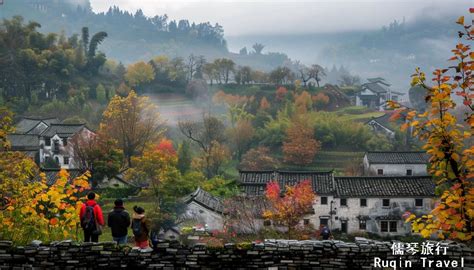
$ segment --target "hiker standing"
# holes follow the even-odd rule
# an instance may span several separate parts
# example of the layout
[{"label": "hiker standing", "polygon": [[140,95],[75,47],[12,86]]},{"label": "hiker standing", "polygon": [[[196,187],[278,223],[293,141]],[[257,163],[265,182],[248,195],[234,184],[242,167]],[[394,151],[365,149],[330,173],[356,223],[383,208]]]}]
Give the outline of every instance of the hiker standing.
[{"label": "hiker standing", "polygon": [[80,212],[80,216],[81,226],[84,232],[84,242],[98,242],[99,235],[102,233],[101,228],[104,224],[104,220],[101,207],[96,203],[95,198],[95,192],[90,192],[87,196],[87,200],[82,206]]},{"label": "hiker standing", "polygon": [[145,211],[142,207],[136,206],[134,206],[133,210],[134,210],[131,228],[133,232],[135,240],[135,246],[144,249],[149,247],[149,243],[148,242],[149,238],[150,226],[150,221],[146,218],[145,213],[144,215]]},{"label": "hiker standing", "polygon": [[121,199],[117,199],[114,203],[115,207],[108,215],[108,227],[111,228],[113,240],[119,244],[127,244],[127,238],[128,228],[131,224],[130,219],[130,215],[125,209],[123,205],[123,201]]},{"label": "hiker standing", "polygon": [[329,229],[325,224],[321,231],[320,235],[322,236],[323,240],[328,240],[330,238],[331,234],[330,230]]}]

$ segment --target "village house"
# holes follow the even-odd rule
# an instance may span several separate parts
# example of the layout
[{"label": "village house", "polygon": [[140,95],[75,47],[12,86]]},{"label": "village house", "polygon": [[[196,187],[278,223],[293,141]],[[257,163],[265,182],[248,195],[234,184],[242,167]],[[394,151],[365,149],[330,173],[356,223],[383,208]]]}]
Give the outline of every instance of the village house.
[{"label": "village house", "polygon": [[48,162],[48,159],[53,159],[61,168],[68,169],[74,169],[79,167],[78,163],[74,158],[74,152],[71,143],[75,137],[91,137],[94,133],[84,124],[61,124],[57,118],[24,118],[17,123],[15,134],[8,135],[11,145],[12,151],[20,151],[24,152],[31,157],[40,165]]},{"label": "village house", "polygon": [[396,101],[400,101],[400,98],[405,94],[400,92],[394,91],[390,89],[390,84],[383,78],[378,77],[376,78],[371,78],[367,79],[368,82],[361,85],[361,90],[355,94],[355,106],[364,106],[378,110],[386,110],[386,101],[391,100]]},{"label": "village house", "polygon": [[[317,196],[313,206],[313,210],[303,218],[301,225],[313,225],[316,229],[323,225],[327,226],[332,230],[344,233],[366,232],[381,235],[403,235],[411,233],[410,225],[403,222],[402,215],[407,211],[419,214],[428,213],[432,207],[435,185],[430,176],[415,176],[335,177],[332,172],[319,172],[261,171],[241,171],[239,181],[244,194],[251,197],[264,195],[266,183],[276,180],[283,189],[285,185],[292,185],[304,180],[310,180],[314,192]],[[262,226],[271,226],[270,222],[262,220]]]},{"label": "village house", "polygon": [[370,120],[365,123],[368,126],[376,133],[385,135],[386,136],[391,139],[395,139],[396,129],[394,126],[394,123],[390,121],[390,116],[391,118],[392,114],[387,113],[379,117],[374,117]]},{"label": "village house", "polygon": [[364,175],[393,176],[411,176],[426,175],[428,174],[428,170],[427,166],[429,161],[429,157],[425,152],[417,151],[408,151],[404,152],[394,151],[374,151],[372,152],[367,152],[364,156],[363,160],[364,170]]},{"label": "village house", "polygon": [[182,223],[186,221],[194,223],[194,225],[199,225],[203,227],[203,229],[210,231],[215,230],[222,230],[223,226],[223,219],[224,207],[222,201],[218,198],[198,187],[194,192],[183,198],[182,200],[186,206],[185,212],[180,218],[180,222]]}]

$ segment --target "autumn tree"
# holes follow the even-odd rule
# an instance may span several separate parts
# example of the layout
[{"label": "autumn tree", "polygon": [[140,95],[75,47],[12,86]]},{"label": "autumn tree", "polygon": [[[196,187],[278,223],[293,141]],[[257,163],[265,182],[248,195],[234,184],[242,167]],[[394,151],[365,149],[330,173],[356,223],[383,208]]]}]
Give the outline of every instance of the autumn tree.
[{"label": "autumn tree", "polygon": [[271,156],[270,149],[266,147],[261,146],[256,148],[251,149],[244,154],[241,162],[239,168],[245,170],[272,170],[277,168],[279,164],[278,160]]},{"label": "autumn tree", "polygon": [[299,117],[289,127],[286,132],[286,140],[283,144],[282,148],[284,156],[284,162],[285,162],[297,165],[305,165],[310,164],[313,160],[315,155],[320,148],[320,143],[314,139],[313,130],[309,125],[305,124],[305,121]]},{"label": "autumn tree", "polygon": [[175,224],[178,217],[184,210],[182,203],[180,199],[184,196],[195,190],[200,183],[194,179],[185,178],[180,173],[177,167],[178,157],[171,141],[167,139],[163,139],[158,143],[151,143],[147,145],[142,155],[133,157],[133,162],[136,166],[126,171],[125,176],[126,180],[130,181],[140,186],[148,186],[148,191],[154,201],[153,208],[148,215],[152,220],[155,229],[172,227]]},{"label": "autumn tree", "polygon": [[260,106],[259,109],[264,110],[266,110],[270,108],[270,104],[267,99],[266,97],[263,97],[260,102]]},{"label": "autumn tree", "polygon": [[228,147],[224,144],[220,143],[217,141],[212,141],[209,147],[209,151],[204,153],[200,156],[194,158],[192,162],[192,166],[193,168],[201,171],[205,174],[207,178],[212,178],[219,174],[221,171],[222,166],[230,160],[230,151]]},{"label": "autumn tree", "polygon": [[0,107],[0,184],[15,179],[15,182],[24,183],[38,173],[38,169],[33,160],[26,156],[24,153],[11,151],[11,145],[6,136],[14,131],[13,120],[13,113],[4,107]]},{"label": "autumn tree", "polygon": [[24,245],[35,239],[46,241],[61,240],[65,238],[77,238],[75,231],[79,219],[77,209],[81,206],[79,201],[80,193],[89,188],[87,173],[75,179],[71,179],[65,170],[61,170],[57,176],[56,181],[51,185],[46,185],[46,177],[44,173],[38,174],[38,169],[35,163],[28,157],[22,153],[10,151],[10,144],[6,136],[13,131],[11,113],[4,108],[0,108],[0,214],[0,239],[10,240],[19,245]]},{"label": "autumn tree", "polygon": [[315,94],[317,95],[312,96],[313,105],[314,105],[316,109],[320,110],[324,108],[327,104],[329,104],[330,99],[329,98],[326,94],[322,93]]},{"label": "autumn tree", "polygon": [[114,96],[110,102],[107,108],[104,112],[102,121],[100,125],[100,133],[106,137],[115,140],[122,151],[129,167],[132,167],[132,156],[136,155],[142,152],[147,143],[156,141],[162,134],[164,130],[156,105],[150,102],[147,97],[140,97],[132,90],[127,97]]},{"label": "autumn tree", "polygon": [[[440,197],[435,207],[430,214],[417,217],[413,214],[407,213],[407,222],[412,222],[412,227],[415,232],[420,232],[423,237],[427,238],[435,234],[441,239],[446,238],[463,241],[471,241],[473,237],[474,219],[474,163],[474,144],[472,144],[472,133],[474,129],[473,83],[474,57],[471,47],[460,42],[452,51],[454,55],[449,59],[455,63],[444,69],[436,69],[433,73],[432,84],[428,83],[425,73],[417,69],[412,81],[412,86],[421,86],[427,93],[425,99],[427,104],[425,112],[420,113],[413,109],[401,107],[399,103],[393,102],[388,103],[394,108],[399,108],[398,113],[392,119],[406,115],[407,123],[403,125],[401,129],[413,128],[413,134],[425,143],[423,147],[430,156],[430,172],[436,181],[437,187]],[[464,25],[464,17],[460,17],[457,23],[463,26],[463,30],[458,35],[468,41],[472,41],[474,33],[471,25]],[[465,114],[459,120],[452,113],[460,107],[466,107]],[[461,98],[461,103],[454,100],[453,93]]]},{"label": "autumn tree", "polygon": [[302,114],[306,113],[309,109],[310,111],[312,107],[312,100],[311,95],[306,91],[304,91],[299,94],[295,94],[295,105],[297,113]]},{"label": "autumn tree", "polygon": [[276,97],[277,100],[279,101],[283,101],[285,98],[288,92],[288,90],[284,87],[282,86],[278,88],[275,93]]},{"label": "autumn tree", "polygon": [[245,151],[247,151],[255,135],[255,130],[253,126],[251,121],[246,119],[238,120],[234,127],[230,127],[227,132],[231,142],[232,147],[237,158],[239,160]]},{"label": "autumn tree", "polygon": [[[219,169],[221,164],[218,160],[218,158],[221,154],[226,155],[222,149],[222,143],[225,138],[224,130],[225,130],[224,124],[217,117],[204,113],[202,121],[194,121],[188,120],[179,122],[178,126],[181,132],[185,137],[198,146],[201,151],[201,156],[197,159],[199,160],[198,164],[208,178],[214,176]],[[213,162],[217,160],[217,164]]]},{"label": "autumn tree", "polygon": [[293,186],[285,186],[284,194],[282,197],[282,191],[278,182],[272,182],[268,183],[265,192],[265,196],[270,205],[268,210],[266,210],[262,213],[264,218],[273,220],[282,224],[287,227],[288,240],[291,236],[291,229],[296,227],[304,216],[312,210],[312,205],[316,197],[312,189],[311,182],[308,180],[304,180]]},{"label": "autumn tree", "polygon": [[127,72],[125,74],[125,79],[128,83],[130,86],[135,87],[140,85],[140,84],[148,82],[154,79],[155,75],[155,72],[152,65],[149,64],[142,61],[136,63],[131,65],[127,68]]},{"label": "autumn tree", "polygon": [[78,167],[91,173],[90,181],[93,187],[96,187],[104,177],[112,177],[118,174],[123,166],[123,154],[121,150],[117,148],[113,140],[100,134],[95,134],[90,137],[82,136],[73,136],[70,144],[74,154],[74,159],[77,163]]}]

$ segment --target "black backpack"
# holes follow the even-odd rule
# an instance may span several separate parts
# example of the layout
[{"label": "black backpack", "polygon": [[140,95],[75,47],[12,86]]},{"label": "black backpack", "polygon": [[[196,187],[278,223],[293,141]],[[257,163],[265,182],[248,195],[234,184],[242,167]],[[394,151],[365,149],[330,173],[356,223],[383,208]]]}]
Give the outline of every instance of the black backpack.
[{"label": "black backpack", "polygon": [[142,224],[142,220],[140,219],[133,219],[132,224],[132,230],[135,237],[138,237],[142,235],[143,233]]},{"label": "black backpack", "polygon": [[91,205],[93,206],[86,205],[85,212],[81,220],[81,225],[84,230],[91,231],[95,230],[96,225],[95,218],[94,209],[96,205],[97,204]]},{"label": "black backpack", "polygon": [[330,233],[328,228],[326,227],[324,227],[321,234],[324,236],[329,236]]}]

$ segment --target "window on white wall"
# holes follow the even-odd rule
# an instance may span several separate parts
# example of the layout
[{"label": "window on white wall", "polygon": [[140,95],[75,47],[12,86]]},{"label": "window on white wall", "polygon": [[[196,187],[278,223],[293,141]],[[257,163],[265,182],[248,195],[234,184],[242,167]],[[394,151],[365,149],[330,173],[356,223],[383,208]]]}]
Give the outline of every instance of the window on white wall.
[{"label": "window on white wall", "polygon": [[347,199],[345,198],[341,198],[340,201],[340,206],[347,206]]},{"label": "window on white wall", "polygon": [[390,207],[390,199],[383,199],[382,204],[383,207]]},{"label": "window on white wall", "polygon": [[423,199],[419,198],[417,199],[415,199],[415,206],[418,207],[423,207]]},{"label": "window on white wall", "polygon": [[377,175],[383,175],[383,169],[377,169]]},{"label": "window on white wall", "polygon": [[328,203],[328,198],[326,197],[321,197],[321,205],[327,205]]},{"label": "window on white wall", "polygon": [[407,177],[408,176],[412,176],[413,174],[413,173],[412,169],[407,169],[406,172]]}]

